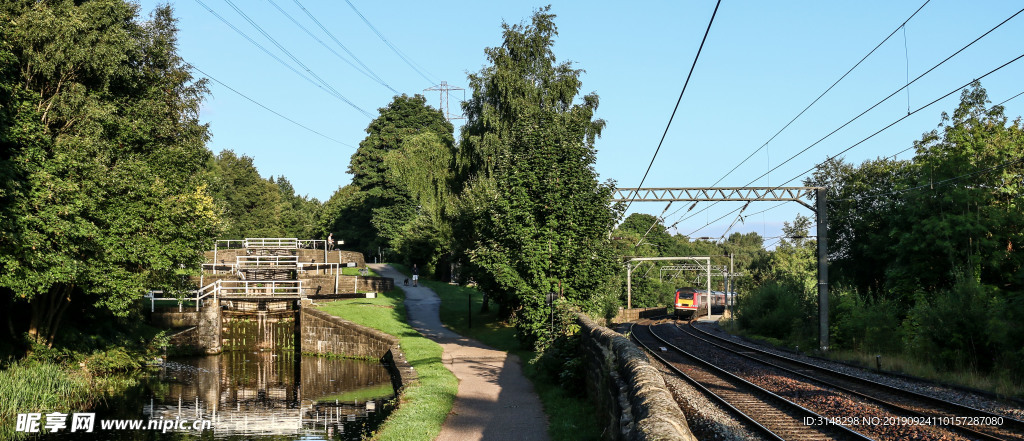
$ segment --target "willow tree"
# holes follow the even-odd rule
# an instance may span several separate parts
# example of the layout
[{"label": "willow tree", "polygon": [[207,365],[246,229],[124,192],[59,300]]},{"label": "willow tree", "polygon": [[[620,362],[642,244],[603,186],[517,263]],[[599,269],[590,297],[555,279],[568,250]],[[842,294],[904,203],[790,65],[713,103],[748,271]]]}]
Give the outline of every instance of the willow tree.
[{"label": "willow tree", "polygon": [[546,338],[547,309],[544,295],[552,293],[582,307],[591,307],[590,299],[616,268],[607,238],[615,219],[610,204],[612,185],[599,183],[593,165],[596,158],[595,142],[606,122],[594,117],[599,97],[592,93],[579,97],[582,70],[573,68],[571,62],[558,62],[552,50],[557,29],[549,6],[535,12],[529,24],[503,25],[503,45],[485,49],[491,65],[468,77],[473,96],[464,106],[468,117],[459,151],[460,172],[466,183],[462,191],[462,216],[457,229],[467,271],[497,301],[506,315],[515,315],[522,342],[530,345]]},{"label": "willow tree", "polygon": [[194,81],[176,51],[176,26],[169,6],[157,9],[149,21],[138,21],[136,5],[121,0],[45,1],[20,0],[0,3],[2,69],[0,93],[0,172],[3,176],[0,231],[0,293],[12,308],[5,308],[8,332],[25,331],[37,344],[52,345],[64,315],[74,303],[76,311],[96,311],[107,316],[126,317],[139,310],[138,301],[148,288],[182,288],[185,281],[180,268],[197,268],[213,234],[216,218],[201,172],[210,158],[205,146],[207,127],[198,122],[198,109],[205,90],[203,81]]},{"label": "willow tree", "polygon": [[347,244],[371,254],[377,253],[378,247],[391,248],[397,251],[409,225],[417,217],[418,203],[408,189],[406,183],[394,180],[391,171],[393,165],[385,164],[388,154],[402,149],[408,138],[426,134],[433,134],[442,146],[450,150],[454,146],[453,125],[446,120],[441,112],[428,106],[423,95],[401,95],[394,98],[366,128],[367,135],[351,158],[348,171],[352,176],[352,184],[358,191],[347,205],[355,211],[350,210],[337,213],[353,215],[346,218],[328,218],[328,225],[350,231],[352,235],[338,236]]}]

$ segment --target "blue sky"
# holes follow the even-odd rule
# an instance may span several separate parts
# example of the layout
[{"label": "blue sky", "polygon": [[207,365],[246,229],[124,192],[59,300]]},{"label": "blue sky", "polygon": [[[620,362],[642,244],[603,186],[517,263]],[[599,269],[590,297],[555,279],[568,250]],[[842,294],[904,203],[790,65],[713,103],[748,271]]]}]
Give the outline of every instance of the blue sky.
[{"label": "blue sky", "polygon": [[[1024,14],[1019,15],[860,119],[755,183],[750,181],[834,130],[1021,9],[1021,3],[1006,1],[930,1],[910,22],[798,120],[729,176],[721,178],[771,137],[921,6],[922,1],[766,2],[724,0],[681,104],[644,187],[689,187],[710,186],[779,185],[907,114],[908,106],[914,110],[1024,53]],[[373,32],[344,0],[233,0],[235,5],[308,68],[356,106],[373,115],[390,101],[395,93],[339,58],[278,11],[275,4],[353,65],[363,64],[398,93],[423,94],[437,107],[440,95],[425,90],[443,81],[455,87],[467,87],[466,75],[486,65],[484,48],[501,44],[501,22],[520,23],[544,2],[350,1],[364,17],[424,74],[410,67]],[[285,175],[300,193],[323,200],[351,180],[345,169],[370,120],[361,111],[297,75],[231,29],[196,0],[171,1],[179,21],[179,54],[205,73],[267,107],[332,139],[316,135],[252,103],[216,81],[200,115],[212,127],[211,151],[229,149],[252,157],[263,176]],[[614,179],[619,187],[637,187],[666,126],[715,5],[715,1],[641,1],[637,2],[577,1],[551,3],[559,33],[554,50],[557,57],[584,69],[582,93],[596,92],[601,98],[597,116],[608,121],[598,149],[596,169],[601,180]],[[941,111],[951,112],[960,99],[958,93],[910,117],[843,155],[853,163],[901,152],[939,123]],[[668,209],[666,224],[676,224],[680,234],[718,237],[734,222],[735,214],[713,221],[740,206],[724,202],[699,213],[707,204],[699,205],[685,218],[686,207],[678,202]],[[994,105],[1024,91],[1024,60],[1020,60],[981,80]],[[244,19],[226,0],[201,0],[204,4],[299,72],[306,72]],[[809,211],[794,203],[746,218],[732,229],[777,236],[782,222]],[[1013,118],[1024,113],[1024,96],[1006,103],[1006,114]],[[634,203],[631,210],[660,215],[665,204]],[[355,61],[305,14],[303,7],[360,61]],[[462,92],[450,92],[450,111],[457,112]],[[767,202],[749,206],[747,215],[775,206]],[[141,12],[146,17],[158,2],[142,1]]]}]

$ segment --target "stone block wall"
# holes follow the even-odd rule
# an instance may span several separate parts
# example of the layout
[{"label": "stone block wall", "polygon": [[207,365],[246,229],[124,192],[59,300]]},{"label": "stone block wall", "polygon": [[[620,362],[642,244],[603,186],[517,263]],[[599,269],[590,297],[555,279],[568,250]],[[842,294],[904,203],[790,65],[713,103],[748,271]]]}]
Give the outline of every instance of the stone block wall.
[{"label": "stone block wall", "polygon": [[613,323],[622,323],[635,321],[641,318],[646,318],[663,315],[667,314],[667,307],[657,307],[655,308],[633,308],[629,309],[621,308],[616,316],[610,321]]},{"label": "stone block wall", "polygon": [[610,440],[672,440],[687,441],[696,440],[688,428],[685,417],[667,387],[658,369],[651,365],[646,355],[630,341],[618,333],[597,324],[584,314],[578,314],[577,319],[581,327],[582,347],[585,355],[587,394],[598,406],[602,416],[599,420],[608,422],[603,431],[603,438]]},{"label": "stone block wall", "polygon": [[[337,293],[374,292],[385,292],[394,288],[394,282],[393,278],[362,276],[338,276],[337,285]],[[336,277],[332,275],[323,275],[307,273],[300,277],[303,284],[303,295],[322,295],[335,293],[335,287]]]},{"label": "stone block wall", "polygon": [[301,331],[301,351],[310,353],[338,355],[348,357],[379,360],[394,347],[398,346],[398,340],[392,336],[374,329],[362,326],[318,310],[304,306],[301,311],[300,325]]},{"label": "stone block wall", "polygon": [[337,251],[339,258],[339,262],[344,263],[355,262],[359,268],[366,268],[366,263],[363,254],[358,252],[349,251],[345,251]]},{"label": "stone block wall", "polygon": [[154,311],[151,315],[150,324],[154,326],[166,328],[180,328],[198,325],[200,313],[193,308],[186,308],[181,312],[174,310],[170,311],[166,310]]}]

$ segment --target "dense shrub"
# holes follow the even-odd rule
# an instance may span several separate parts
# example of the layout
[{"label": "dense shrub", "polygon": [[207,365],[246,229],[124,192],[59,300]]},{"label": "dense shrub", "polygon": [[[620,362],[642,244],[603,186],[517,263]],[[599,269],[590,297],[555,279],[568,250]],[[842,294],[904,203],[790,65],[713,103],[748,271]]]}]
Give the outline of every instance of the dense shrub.
[{"label": "dense shrub", "polygon": [[989,372],[994,366],[995,358],[1000,352],[988,335],[990,313],[1001,303],[997,298],[995,289],[983,286],[971,279],[960,279],[951,289],[938,291],[929,296],[919,293],[917,301],[904,323],[908,349],[911,354],[929,361],[941,369],[966,368]]},{"label": "dense shrub", "polygon": [[850,349],[876,353],[899,353],[902,349],[901,310],[893,300],[879,300],[846,288],[838,287],[830,293],[830,324],[831,336],[830,345],[834,348]]},{"label": "dense shrub", "polygon": [[770,281],[746,295],[741,295],[736,308],[736,319],[738,323],[745,331],[760,336],[799,342],[814,336],[814,320],[811,320],[811,312],[814,306],[809,304],[802,292]]}]

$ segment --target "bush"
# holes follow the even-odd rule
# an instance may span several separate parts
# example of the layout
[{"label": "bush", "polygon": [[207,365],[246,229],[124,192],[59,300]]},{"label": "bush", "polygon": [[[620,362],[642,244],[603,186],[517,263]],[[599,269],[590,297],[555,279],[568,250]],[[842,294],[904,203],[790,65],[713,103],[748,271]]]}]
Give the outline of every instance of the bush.
[{"label": "bush", "polygon": [[899,353],[902,349],[902,330],[900,326],[900,309],[894,300],[876,300],[849,289],[839,287],[831,291],[830,298],[831,347],[838,349],[849,349],[875,353]]},{"label": "bush", "polygon": [[938,368],[947,370],[956,368],[967,369],[976,369],[986,372],[992,371],[999,350],[989,338],[989,315],[1000,303],[993,288],[983,286],[972,279],[960,279],[951,289],[939,291],[930,296],[919,294],[916,304],[910,311],[903,325],[906,334],[908,350],[914,355],[932,363]]},{"label": "bush", "polygon": [[746,295],[741,296],[736,306],[736,320],[739,326],[747,332],[760,336],[800,343],[815,335],[814,324],[818,322],[812,319],[810,312],[813,308],[801,292],[770,281]]}]

